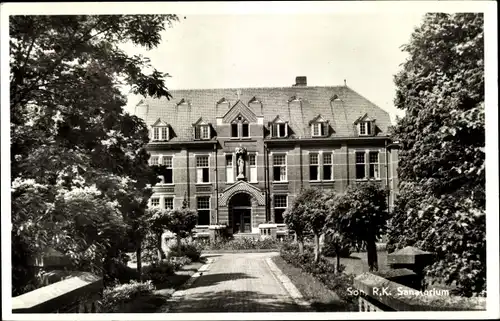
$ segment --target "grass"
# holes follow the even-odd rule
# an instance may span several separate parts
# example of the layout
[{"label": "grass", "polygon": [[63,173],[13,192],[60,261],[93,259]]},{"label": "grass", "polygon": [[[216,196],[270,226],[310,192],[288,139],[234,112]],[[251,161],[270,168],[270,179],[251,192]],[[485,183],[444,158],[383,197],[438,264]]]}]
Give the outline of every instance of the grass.
[{"label": "grass", "polygon": [[336,293],[330,290],[320,281],[310,274],[304,272],[299,268],[293,266],[287,263],[279,256],[272,257],[272,259],[279,269],[287,276],[300,292],[306,301],[310,302],[312,308],[318,312],[340,312],[357,311],[357,304],[346,302],[341,299]]},{"label": "grass", "polygon": [[[341,258],[340,263],[346,266],[345,273],[358,275],[369,271],[367,256],[367,252],[353,252],[349,258]],[[383,250],[380,250],[377,252],[378,260],[379,271],[383,271],[389,269],[387,262],[387,251]],[[337,263],[336,258],[325,258],[335,264]]]}]

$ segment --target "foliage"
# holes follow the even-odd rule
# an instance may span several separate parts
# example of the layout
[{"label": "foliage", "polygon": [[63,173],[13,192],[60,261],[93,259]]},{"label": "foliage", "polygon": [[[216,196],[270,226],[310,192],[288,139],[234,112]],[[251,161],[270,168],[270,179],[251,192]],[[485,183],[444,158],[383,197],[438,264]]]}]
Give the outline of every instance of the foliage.
[{"label": "foliage", "polygon": [[331,290],[338,294],[340,298],[348,302],[352,302],[354,298],[347,289],[353,286],[353,275],[343,273],[345,266],[342,265],[336,269],[334,265],[322,257],[318,262],[315,263],[314,254],[311,248],[302,254],[299,251],[298,247],[293,245],[283,246],[280,252],[280,255],[284,261],[291,265],[299,268],[306,272],[311,274],[325,285]]},{"label": "foliage", "polygon": [[179,209],[174,209],[169,212],[169,221],[167,225],[167,229],[175,234],[177,238],[177,244],[179,248],[181,245],[181,239],[186,237],[190,235],[197,223],[198,216],[196,211],[188,208],[183,208]]},{"label": "foliage", "polygon": [[228,240],[216,240],[218,241],[208,243],[203,245],[203,250],[248,250],[271,249],[278,249],[282,243],[281,243],[275,239],[268,238],[264,239],[244,238],[239,238],[226,241]]},{"label": "foliage", "polygon": [[139,280],[139,275],[136,269],[129,267],[126,263],[114,258],[109,260],[109,265],[107,268],[107,272],[104,276],[105,282],[108,283],[116,281],[120,283],[125,283],[129,282],[133,280]]},{"label": "foliage", "polygon": [[400,181],[400,194],[395,206],[387,248],[393,250],[410,245],[436,253],[437,261],[428,270],[428,274],[439,278],[449,284],[455,283],[462,295],[468,296],[482,293],[486,287],[485,189],[484,64],[484,24],[483,13],[467,13],[449,14],[439,13],[426,15],[422,24],[414,30],[410,40],[402,49],[410,55],[395,78],[397,90],[395,105],[406,112],[393,131],[394,139],[401,142],[398,173]]},{"label": "foliage", "polygon": [[326,204],[326,199],[333,197],[333,196],[315,188],[309,188],[302,191],[296,198],[293,203],[291,208],[284,213],[285,222],[290,230],[294,231],[297,236],[297,240],[301,247],[307,234],[311,232],[314,236],[315,242],[315,260],[318,261],[320,256],[319,242],[319,238],[323,231],[323,230],[329,210]]},{"label": "foliage", "polygon": [[117,312],[126,304],[141,296],[152,294],[155,288],[151,281],[141,282],[131,281],[130,283],[117,285],[106,287],[103,291],[103,297],[101,303],[102,312],[106,313],[113,312]]},{"label": "foliage", "polygon": [[180,264],[174,261],[170,260],[164,260],[160,262],[155,262],[151,264],[144,267],[143,270],[143,278],[146,280],[151,280],[155,284],[159,284],[167,281],[168,277],[174,274],[177,269],[178,271]]},{"label": "foliage", "polygon": [[192,261],[198,262],[200,259],[202,250],[202,246],[201,245],[196,243],[197,242],[183,243],[185,242],[181,243],[180,249],[177,245],[171,245],[169,253],[169,257],[183,257],[183,256],[187,257]]},{"label": "foliage", "polygon": [[359,247],[366,245],[369,266],[370,270],[378,270],[376,241],[380,236],[386,232],[388,216],[386,197],[386,191],[381,188],[379,184],[371,182],[360,183],[353,186],[349,186],[345,194],[331,199],[329,205],[332,209],[327,221],[327,228],[331,230],[341,232],[336,237],[346,240],[350,240]]},{"label": "foliage", "polygon": [[327,236],[325,237],[325,241],[322,248],[322,255],[329,257],[338,257],[347,258],[351,256],[352,250],[352,240],[344,240],[339,238],[342,236],[335,232],[335,235]]},{"label": "foliage", "polygon": [[17,293],[23,282],[29,279],[25,269],[27,257],[51,247],[69,255],[77,265],[98,273],[106,258],[118,256],[124,235],[131,231],[138,237],[143,233],[138,222],[144,211],[151,192],[150,185],[155,183],[156,179],[148,164],[149,155],[143,147],[148,141],[148,130],[143,120],[122,111],[127,99],[120,91],[120,86],[130,86],[135,94],[170,97],[162,79],[167,75],[152,68],[147,58],[136,56],[130,57],[119,48],[120,43],[129,42],[152,49],[159,44],[165,24],[177,20],[177,16],[143,15],[109,15],[63,16],[19,15],[10,17],[9,25],[10,43],[10,91],[12,218],[13,293]]}]

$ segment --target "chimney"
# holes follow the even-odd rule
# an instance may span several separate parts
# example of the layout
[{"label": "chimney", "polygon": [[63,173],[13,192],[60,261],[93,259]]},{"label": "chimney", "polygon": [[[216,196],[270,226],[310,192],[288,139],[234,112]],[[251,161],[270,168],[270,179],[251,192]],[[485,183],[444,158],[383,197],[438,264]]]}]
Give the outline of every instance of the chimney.
[{"label": "chimney", "polygon": [[296,82],[294,86],[307,86],[307,77],[305,76],[297,76],[296,78]]}]

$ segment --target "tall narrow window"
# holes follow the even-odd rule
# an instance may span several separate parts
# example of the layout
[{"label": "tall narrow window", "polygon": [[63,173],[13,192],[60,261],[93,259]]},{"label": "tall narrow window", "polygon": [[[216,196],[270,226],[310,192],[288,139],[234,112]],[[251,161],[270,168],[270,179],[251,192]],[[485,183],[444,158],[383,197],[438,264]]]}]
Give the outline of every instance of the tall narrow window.
[{"label": "tall narrow window", "polygon": [[276,123],[272,125],[272,136],[275,137],[280,138],[287,137],[287,124],[285,123]]},{"label": "tall narrow window", "polygon": [[286,181],[287,179],[286,157],[286,156],[287,155],[273,155],[273,180],[276,181]]},{"label": "tall narrow window", "polygon": [[226,181],[229,183],[233,183],[234,181],[234,174],[233,159],[233,155],[226,155]]},{"label": "tall narrow window", "polygon": [[159,207],[160,203],[160,199],[157,197],[152,197],[150,201],[151,203],[151,207]]},{"label": "tall narrow window", "polygon": [[231,137],[233,137],[234,138],[239,136],[238,133],[238,125],[237,123],[233,123],[232,125],[231,123]]},{"label": "tall narrow window", "polygon": [[201,197],[197,197],[197,206],[198,220],[197,224],[200,225],[210,225],[210,197],[208,196],[199,196]]},{"label": "tall narrow window", "polygon": [[251,154],[249,157],[249,180],[251,182],[257,182],[257,172],[256,159],[256,155]]},{"label": "tall narrow window", "polygon": [[359,135],[365,136],[369,136],[372,135],[372,123],[369,121],[363,121],[358,124],[359,131]]},{"label": "tall narrow window", "polygon": [[153,130],[153,140],[159,140],[160,131],[159,127],[154,127]]},{"label": "tall narrow window", "polygon": [[249,124],[245,123],[243,123],[242,126],[242,137],[249,137]]},{"label": "tall narrow window", "polygon": [[380,178],[379,169],[379,153],[377,152],[369,152],[369,178],[379,179]]},{"label": "tall narrow window", "polygon": [[166,168],[165,169],[165,174],[164,176],[166,185],[167,184],[172,184],[173,182],[173,157],[171,156],[163,156],[163,162]]},{"label": "tall narrow window", "polygon": [[323,180],[333,180],[333,167],[332,154],[330,153],[324,153],[323,156]]},{"label": "tall narrow window", "polygon": [[161,140],[167,140],[169,139],[168,134],[168,127],[161,127]]},{"label": "tall narrow window", "polygon": [[310,180],[313,181],[318,181],[320,178],[319,167],[319,163],[318,154],[316,153],[311,153],[310,155],[309,153],[310,173]]},{"label": "tall narrow window", "polygon": [[150,165],[159,165],[159,156],[151,156],[149,161],[150,163]]},{"label": "tall narrow window", "polygon": [[173,209],[173,197],[165,197],[164,200],[164,208],[167,209]]},{"label": "tall narrow window", "polygon": [[274,195],[274,209],[275,223],[284,223],[284,220],[283,215],[285,211],[287,208],[287,195]]},{"label": "tall narrow window", "polygon": [[365,171],[365,152],[356,152],[356,179],[364,179],[366,178]]},{"label": "tall narrow window", "polygon": [[209,126],[200,126],[201,128],[201,139],[209,139]]},{"label": "tall narrow window", "polygon": [[208,156],[199,156],[196,158],[197,176],[197,183],[205,183],[209,182],[209,167]]}]

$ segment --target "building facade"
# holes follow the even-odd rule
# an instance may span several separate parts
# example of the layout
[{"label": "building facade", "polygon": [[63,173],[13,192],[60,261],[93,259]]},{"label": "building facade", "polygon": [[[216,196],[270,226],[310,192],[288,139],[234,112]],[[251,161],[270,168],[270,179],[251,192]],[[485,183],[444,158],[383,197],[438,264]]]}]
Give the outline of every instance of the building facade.
[{"label": "building facade", "polygon": [[208,237],[214,227],[227,226],[228,232],[236,236],[286,235],[283,214],[303,188],[312,187],[343,193],[350,184],[373,179],[389,190],[388,203],[392,207],[397,190],[397,150],[393,149],[388,134],[390,123],[389,114],[346,86],[327,87],[307,86],[306,77],[297,77],[295,85],[289,87],[265,88],[171,90],[172,99],[144,99],[136,107],[136,115],[144,119],[150,129],[151,140],[147,148],[151,155],[150,164],[161,167],[160,182],[156,185],[149,205],[170,208],[181,207],[184,200],[198,212],[197,237]]}]

